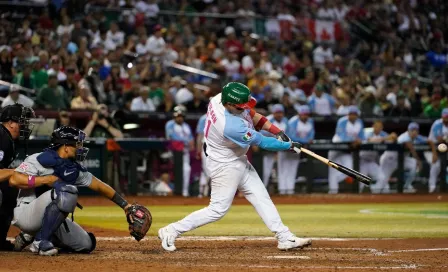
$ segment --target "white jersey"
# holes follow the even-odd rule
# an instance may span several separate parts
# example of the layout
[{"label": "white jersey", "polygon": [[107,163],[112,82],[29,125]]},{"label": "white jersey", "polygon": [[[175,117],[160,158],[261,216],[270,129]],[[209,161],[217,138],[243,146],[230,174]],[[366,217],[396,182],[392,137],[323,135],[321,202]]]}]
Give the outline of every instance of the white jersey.
[{"label": "white jersey", "polygon": [[[374,129],[372,129],[367,132],[365,132],[365,139],[364,143],[368,143],[370,139],[371,140],[385,139],[388,135],[386,132],[382,131],[378,134],[375,134],[373,130]],[[377,161],[378,159],[378,155],[379,155],[378,151],[361,151],[360,154],[360,158],[366,161]]]},{"label": "white jersey", "polygon": [[236,160],[240,157],[245,156],[250,146],[251,145],[245,143],[252,137],[253,137],[249,132],[244,135],[241,140],[237,142],[236,140],[225,137],[225,131],[242,129],[241,124],[243,122],[245,127],[254,128],[252,119],[250,115],[250,111],[246,110],[239,115],[230,114],[221,103],[221,94],[218,94],[210,100],[208,107],[207,116],[204,131],[204,137],[207,148],[206,153],[213,160],[221,162],[228,162]]}]

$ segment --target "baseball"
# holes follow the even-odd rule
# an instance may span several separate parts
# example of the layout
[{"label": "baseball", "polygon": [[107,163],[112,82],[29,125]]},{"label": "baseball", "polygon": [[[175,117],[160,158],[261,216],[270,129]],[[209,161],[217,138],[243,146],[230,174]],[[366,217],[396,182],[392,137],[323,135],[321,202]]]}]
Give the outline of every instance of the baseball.
[{"label": "baseball", "polygon": [[446,144],[442,143],[438,145],[438,151],[441,152],[446,152],[448,148]]}]

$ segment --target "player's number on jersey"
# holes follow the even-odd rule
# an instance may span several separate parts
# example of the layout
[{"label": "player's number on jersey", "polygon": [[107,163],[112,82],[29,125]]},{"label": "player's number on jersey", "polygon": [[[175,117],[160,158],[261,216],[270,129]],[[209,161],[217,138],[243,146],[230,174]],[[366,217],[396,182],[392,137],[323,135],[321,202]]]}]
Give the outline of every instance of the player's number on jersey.
[{"label": "player's number on jersey", "polygon": [[209,120],[207,120],[207,123],[205,133],[205,138],[208,138],[208,135],[211,124],[211,121]]}]

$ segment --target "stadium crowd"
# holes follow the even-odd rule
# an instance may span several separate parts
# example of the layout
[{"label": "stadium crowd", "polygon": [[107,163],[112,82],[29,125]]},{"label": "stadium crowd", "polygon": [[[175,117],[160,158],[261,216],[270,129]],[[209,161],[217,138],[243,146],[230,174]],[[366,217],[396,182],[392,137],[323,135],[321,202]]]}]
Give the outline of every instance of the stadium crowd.
[{"label": "stadium crowd", "polygon": [[[444,108],[448,107],[447,72],[448,58],[445,38],[448,34],[447,4],[442,0],[299,0],[263,0],[241,1],[201,0],[194,1],[178,0],[59,0],[41,1],[35,0],[27,2],[49,2],[40,14],[29,14],[19,19],[3,8],[0,20],[0,79],[22,87],[0,87],[4,98],[2,106],[17,102],[39,109],[56,110],[89,110],[98,111],[89,124],[90,132],[97,130],[93,135],[123,136],[117,126],[101,117],[108,114],[108,110],[121,109],[131,112],[172,112],[177,105],[183,105],[189,113],[205,113],[208,97],[215,92],[207,90],[217,81],[204,74],[211,73],[219,76],[218,85],[232,80],[248,85],[257,101],[257,111],[267,115],[271,113],[273,104],[281,104],[287,117],[295,116],[303,105],[308,105],[313,116],[347,115],[354,104],[359,108],[361,116],[421,117],[440,118]],[[186,73],[172,67],[179,64],[204,71],[201,73]],[[35,89],[35,94],[18,90]]]}]

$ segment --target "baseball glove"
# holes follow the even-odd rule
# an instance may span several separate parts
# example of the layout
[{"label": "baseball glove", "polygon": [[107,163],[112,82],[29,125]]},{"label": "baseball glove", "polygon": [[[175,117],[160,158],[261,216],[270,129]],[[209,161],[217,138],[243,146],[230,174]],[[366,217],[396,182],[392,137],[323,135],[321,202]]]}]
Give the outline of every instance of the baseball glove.
[{"label": "baseball glove", "polygon": [[129,224],[129,230],[131,235],[138,241],[144,238],[150,227],[152,223],[152,217],[150,211],[145,207],[137,203],[135,203],[125,210],[127,220]]}]

